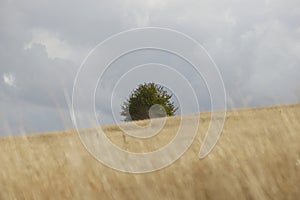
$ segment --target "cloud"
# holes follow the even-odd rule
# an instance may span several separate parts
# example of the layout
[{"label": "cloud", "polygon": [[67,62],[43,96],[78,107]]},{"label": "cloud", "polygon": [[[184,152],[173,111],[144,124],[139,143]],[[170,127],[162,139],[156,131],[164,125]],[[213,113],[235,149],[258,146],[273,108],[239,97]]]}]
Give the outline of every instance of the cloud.
[{"label": "cloud", "polygon": [[[300,4],[298,0],[272,1],[247,0],[242,3],[234,0],[226,1],[197,0],[177,1],[168,0],[164,1],[113,0],[105,3],[94,0],[84,1],[31,0],[22,2],[14,0],[0,2],[0,100],[1,106],[0,115],[3,120],[0,125],[1,134],[24,132],[46,131],[66,128],[62,124],[70,125],[70,117],[60,117],[69,115],[68,105],[65,92],[70,96],[75,75],[80,64],[90,50],[96,45],[111,35],[127,29],[148,26],[158,26],[171,28],[188,34],[204,45],[220,69],[232,107],[256,106],[269,105],[275,103],[291,103],[300,100],[297,95],[300,88],[298,78],[300,71],[300,26],[299,22],[300,14]],[[154,60],[163,63],[175,66],[186,76],[197,89],[202,108],[209,110],[210,103],[205,86],[185,63],[165,54],[154,54],[150,52],[145,52],[140,54],[134,54],[126,59],[112,66],[112,70],[106,74],[104,95],[108,95],[116,80],[131,66]],[[101,116],[105,123],[112,123],[110,110],[101,99],[96,105],[103,111]],[[125,99],[128,92],[121,91],[115,96],[121,99]],[[89,86],[89,79],[87,75],[85,88]],[[108,97],[104,97],[103,101],[107,101]],[[62,119],[66,119],[66,123]]]},{"label": "cloud", "polygon": [[9,73],[4,73],[2,77],[3,77],[3,80],[6,85],[16,87],[15,80],[15,79],[14,75],[13,75]]}]

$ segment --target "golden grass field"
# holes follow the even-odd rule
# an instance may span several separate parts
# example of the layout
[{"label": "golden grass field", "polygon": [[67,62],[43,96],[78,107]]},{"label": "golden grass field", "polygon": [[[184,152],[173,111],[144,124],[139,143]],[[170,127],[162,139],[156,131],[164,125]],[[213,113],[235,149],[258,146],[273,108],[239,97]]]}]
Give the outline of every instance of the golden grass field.
[{"label": "golden grass field", "polygon": [[[145,200],[174,199],[229,199],[246,200],[269,199],[300,199],[300,104],[250,109],[245,109],[228,111],[223,132],[217,144],[211,153],[204,160],[199,160],[198,153],[210,121],[210,113],[202,113],[197,137],[186,153],[178,160],[170,166],[155,172],[143,174],[132,174],[124,173],[108,168],[93,158],[85,149],[81,143],[75,130],[28,135],[8,136],[0,138],[0,199],[119,199],[141,199]],[[167,121],[163,130],[156,136],[147,140],[138,140],[128,136],[124,137],[122,133],[116,125],[107,126],[103,127],[104,131],[113,142],[122,148],[129,151],[140,152],[152,151],[166,144],[173,138],[180,117],[170,117]],[[141,124],[148,123],[142,120]]]}]

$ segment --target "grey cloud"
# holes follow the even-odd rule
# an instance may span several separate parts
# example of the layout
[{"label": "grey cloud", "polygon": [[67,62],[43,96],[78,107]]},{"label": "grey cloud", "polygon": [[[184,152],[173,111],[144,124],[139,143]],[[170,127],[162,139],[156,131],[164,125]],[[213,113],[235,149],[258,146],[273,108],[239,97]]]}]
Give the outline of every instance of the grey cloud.
[{"label": "grey cloud", "polygon": [[[230,107],[257,106],[279,103],[290,103],[299,101],[299,94],[300,87],[298,79],[300,72],[300,4],[298,0],[252,1],[203,1],[190,0],[186,1],[118,1],[101,2],[97,1],[63,1],[33,0],[21,2],[4,0],[0,2],[0,79],[6,73],[12,74],[15,78],[16,87],[11,87],[0,80],[0,115],[3,120],[0,129],[1,134],[17,133],[22,131],[27,133],[60,129],[70,127],[71,122],[67,103],[65,97],[65,91],[70,97],[75,74],[81,61],[91,48],[112,34],[131,28],[147,26],[158,26],[172,28],[188,34],[200,42],[207,49],[222,73],[227,92],[231,102]],[[205,86],[184,63],[163,54],[152,54],[152,60],[171,65],[177,66],[198,90],[198,95],[201,100],[201,105],[204,110],[209,110],[210,103]],[[114,65],[105,80],[106,87],[102,95],[107,95],[115,82],[126,69],[125,65],[132,65],[149,61],[147,57],[136,54]],[[103,102],[99,101],[97,105],[101,110],[104,123],[111,123],[110,108]],[[34,38],[39,31],[46,34],[45,38]],[[120,92],[117,97],[124,100],[126,92]],[[65,126],[61,117],[61,112],[68,119]],[[50,51],[56,53],[57,57],[53,58],[49,55]],[[32,45],[24,49],[28,44]],[[59,44],[53,45],[54,41]],[[108,101],[107,97],[102,100]]]}]

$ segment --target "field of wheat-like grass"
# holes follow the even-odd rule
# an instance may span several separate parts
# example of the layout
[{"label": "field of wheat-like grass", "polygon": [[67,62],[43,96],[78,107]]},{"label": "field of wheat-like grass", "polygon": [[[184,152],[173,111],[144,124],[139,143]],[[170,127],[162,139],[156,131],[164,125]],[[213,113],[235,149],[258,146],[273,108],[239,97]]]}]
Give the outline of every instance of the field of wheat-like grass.
[{"label": "field of wheat-like grass", "polygon": [[[143,174],[132,174],[120,172],[105,166],[92,157],[83,146],[75,130],[62,131],[28,135],[8,136],[0,138],[0,199],[141,199],[145,200],[162,199],[212,199],[223,200],[264,199],[300,199],[300,104],[287,105],[252,109],[245,109],[228,111],[223,132],[217,144],[211,153],[204,159],[200,160],[198,156],[199,150],[210,121],[210,113],[201,113],[199,131],[192,145],[182,157],[170,166],[155,172]],[[162,131],[156,136],[149,139],[140,140],[129,136],[124,136],[122,132],[116,125],[104,126],[103,129],[112,142],[124,149],[135,152],[144,152],[153,151],[167,144],[174,136],[180,120],[179,116],[168,118]],[[148,121],[141,121],[140,124],[146,124]],[[187,117],[196,117],[196,115],[191,115]]]}]

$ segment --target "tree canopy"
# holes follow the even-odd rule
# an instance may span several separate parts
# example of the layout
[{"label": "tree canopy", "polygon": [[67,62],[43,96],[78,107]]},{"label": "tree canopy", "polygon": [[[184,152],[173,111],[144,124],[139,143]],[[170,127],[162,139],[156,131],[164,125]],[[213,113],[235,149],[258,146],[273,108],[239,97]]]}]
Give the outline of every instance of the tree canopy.
[{"label": "tree canopy", "polygon": [[177,109],[174,105],[174,102],[171,101],[172,95],[167,92],[164,87],[152,82],[150,83],[146,83],[138,85],[138,87],[131,92],[128,99],[126,99],[121,107],[122,111],[121,112],[121,116],[123,116],[125,121],[138,120],[148,119],[154,117],[174,116]]}]

